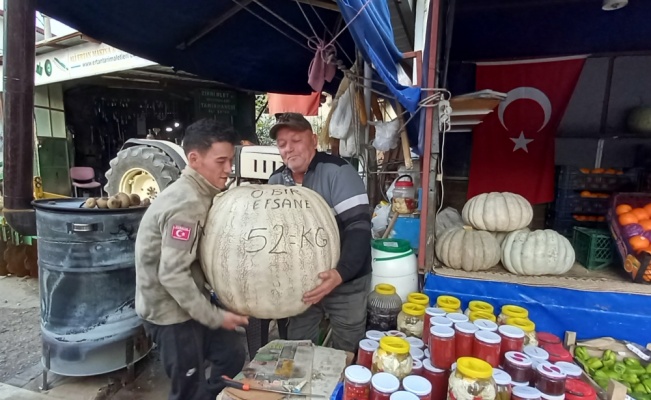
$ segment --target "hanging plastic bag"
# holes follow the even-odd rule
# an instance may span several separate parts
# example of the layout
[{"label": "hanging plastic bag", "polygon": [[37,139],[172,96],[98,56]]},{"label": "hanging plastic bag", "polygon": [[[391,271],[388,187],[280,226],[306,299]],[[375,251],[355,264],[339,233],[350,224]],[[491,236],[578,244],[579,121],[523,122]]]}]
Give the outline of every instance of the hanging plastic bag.
[{"label": "hanging plastic bag", "polygon": [[354,110],[351,94],[353,86],[351,84],[340,98],[336,100],[336,105],[333,101],[333,105],[335,108],[330,120],[329,133],[330,137],[333,138],[342,140],[347,138],[349,134]]},{"label": "hanging plastic bag", "polygon": [[400,123],[399,119],[395,119],[388,122],[377,121],[368,123],[375,126],[375,137],[372,143],[375,148],[379,151],[388,151],[397,147],[400,136],[399,127],[400,129]]},{"label": "hanging plastic bag", "polygon": [[371,222],[372,224],[372,238],[380,238],[388,226],[389,217],[388,219],[391,208],[390,203],[382,202],[375,207],[375,208]]},{"label": "hanging plastic bag", "polygon": [[436,216],[435,225],[435,237],[438,238],[449,229],[460,227],[464,225],[462,218],[460,214],[456,208],[448,207],[443,210]]}]

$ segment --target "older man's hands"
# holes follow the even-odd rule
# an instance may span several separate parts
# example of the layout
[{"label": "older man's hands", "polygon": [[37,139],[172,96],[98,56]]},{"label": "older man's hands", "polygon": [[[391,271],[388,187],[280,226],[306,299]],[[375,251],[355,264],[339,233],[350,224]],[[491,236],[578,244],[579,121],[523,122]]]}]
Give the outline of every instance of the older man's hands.
[{"label": "older man's hands", "polygon": [[325,272],[320,273],[319,277],[322,281],[322,283],[314,289],[310,291],[305,293],[303,297],[303,302],[311,305],[316,304],[321,301],[324,297],[330,293],[338,286],[342,283],[342,279],[340,275],[335,268]]}]

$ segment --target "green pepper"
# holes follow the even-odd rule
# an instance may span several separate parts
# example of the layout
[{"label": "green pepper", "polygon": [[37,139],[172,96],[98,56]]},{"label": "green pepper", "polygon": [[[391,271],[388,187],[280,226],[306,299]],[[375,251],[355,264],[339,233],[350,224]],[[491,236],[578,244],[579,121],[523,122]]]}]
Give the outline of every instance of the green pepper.
[{"label": "green pepper", "polygon": [[606,373],[611,370],[604,369],[600,369],[596,371],[595,371],[594,375],[595,379],[597,377],[609,378],[609,375]]},{"label": "green pepper", "polygon": [[611,368],[615,365],[616,361],[616,359],[607,359],[609,360],[604,360],[602,361],[605,368]]},{"label": "green pepper", "polygon": [[651,393],[651,379],[643,379],[642,382],[644,385],[648,393]]},{"label": "green pepper", "polygon": [[638,377],[637,376],[637,375],[631,373],[627,373],[622,376],[622,377],[624,381],[629,383],[632,384],[636,384],[640,382]]},{"label": "green pepper", "polygon": [[618,373],[621,374],[625,373],[627,369],[626,365],[622,362],[616,362],[614,366],[613,365],[613,370]]},{"label": "green pepper", "polygon": [[592,357],[587,360],[587,364],[588,368],[595,370],[599,369],[603,367],[603,363],[601,359],[594,357]]},{"label": "green pepper", "polygon": [[611,350],[606,350],[602,355],[602,360],[609,360],[614,359],[612,360],[617,360],[617,357],[615,353]]},{"label": "green pepper", "polygon": [[638,383],[633,387],[634,392],[646,394],[648,392],[646,388],[642,383]]},{"label": "green pepper", "polygon": [[581,361],[585,361],[589,359],[590,357],[588,353],[586,348],[582,346],[579,346],[575,348],[575,357]]},{"label": "green pepper", "polygon": [[623,361],[628,366],[641,366],[640,362],[637,359],[629,357],[625,357]]},{"label": "green pepper", "polygon": [[639,376],[645,375],[646,374],[646,370],[640,365],[632,365],[634,366],[629,366],[626,368],[626,372],[635,374]]},{"label": "green pepper", "polygon": [[609,382],[609,378],[605,377],[595,377],[594,379],[595,381],[601,388],[606,389],[608,388]]},{"label": "green pepper", "polygon": [[648,399],[649,395],[645,393],[641,393],[637,392],[634,391],[634,392],[629,395],[636,400],[644,400]]},{"label": "green pepper", "polygon": [[651,363],[649,363],[646,367],[646,369],[645,367],[647,373],[651,374]]},{"label": "green pepper", "polygon": [[606,373],[608,376],[608,377],[616,380],[620,380],[621,378],[621,374],[616,372],[617,371],[608,370],[610,371],[606,371]]}]

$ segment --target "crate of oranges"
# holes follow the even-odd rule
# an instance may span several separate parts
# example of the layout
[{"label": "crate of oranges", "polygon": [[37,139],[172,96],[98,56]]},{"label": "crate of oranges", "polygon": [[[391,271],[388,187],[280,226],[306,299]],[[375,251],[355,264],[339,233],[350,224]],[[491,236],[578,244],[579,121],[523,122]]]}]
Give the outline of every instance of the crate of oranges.
[{"label": "crate of oranges", "polygon": [[645,283],[651,283],[651,195],[644,193],[619,193],[612,196],[608,216],[609,226],[615,240],[617,249],[623,263],[624,268],[634,282]]}]

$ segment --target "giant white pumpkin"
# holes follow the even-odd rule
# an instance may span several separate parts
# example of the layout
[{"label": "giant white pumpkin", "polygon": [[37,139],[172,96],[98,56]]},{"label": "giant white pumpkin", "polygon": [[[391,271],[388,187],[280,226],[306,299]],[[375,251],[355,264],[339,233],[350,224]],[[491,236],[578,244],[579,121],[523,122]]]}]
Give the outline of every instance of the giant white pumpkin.
[{"label": "giant white pumpkin", "polygon": [[476,229],[497,232],[509,232],[524,228],[531,223],[533,216],[533,210],[531,204],[523,197],[517,194],[506,192],[492,192],[478,195],[467,201],[462,210],[462,217],[465,223],[471,225]]},{"label": "giant white pumpkin", "polygon": [[500,249],[496,239],[488,232],[475,230],[468,226],[448,229],[437,240],[435,248],[437,258],[445,265],[451,268],[460,269],[471,272],[485,270],[494,266],[500,261]]},{"label": "giant white pumpkin", "polygon": [[205,224],[204,234],[200,241],[200,255],[202,267],[208,281],[223,304],[234,312],[262,319],[274,319],[290,317],[304,312],[309,306],[302,301],[303,294],[321,283],[318,274],[336,267],[340,253],[340,239],[337,224],[331,208],[319,194],[307,188],[297,186],[289,187],[278,185],[247,185],[231,189],[215,197]]},{"label": "giant white pumpkin", "polygon": [[543,275],[557,275],[567,273],[572,267],[575,260],[575,252],[569,240],[553,230],[546,229],[533,231],[523,230],[512,232],[507,236],[502,244],[502,263],[508,271],[515,274],[532,276]]}]

